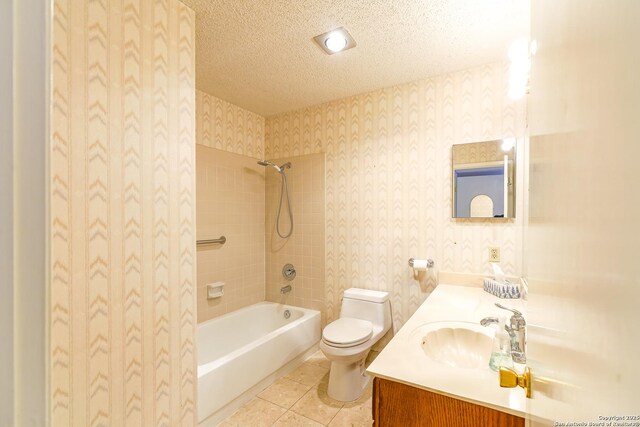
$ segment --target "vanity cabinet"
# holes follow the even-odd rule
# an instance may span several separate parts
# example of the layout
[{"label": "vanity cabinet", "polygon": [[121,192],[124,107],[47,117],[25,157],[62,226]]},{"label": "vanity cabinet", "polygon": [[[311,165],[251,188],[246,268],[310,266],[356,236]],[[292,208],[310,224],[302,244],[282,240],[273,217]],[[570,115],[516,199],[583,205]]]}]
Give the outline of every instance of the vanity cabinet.
[{"label": "vanity cabinet", "polygon": [[524,427],[525,422],[523,418],[439,394],[420,389],[396,382],[375,377],[373,384],[373,397],[372,408],[375,427],[489,427],[493,426],[506,427]]}]

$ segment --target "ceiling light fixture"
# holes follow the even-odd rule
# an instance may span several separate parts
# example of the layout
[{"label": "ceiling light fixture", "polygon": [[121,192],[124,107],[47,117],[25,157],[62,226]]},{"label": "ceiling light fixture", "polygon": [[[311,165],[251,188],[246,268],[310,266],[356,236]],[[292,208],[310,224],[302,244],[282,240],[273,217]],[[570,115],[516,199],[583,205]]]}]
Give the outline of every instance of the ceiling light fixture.
[{"label": "ceiling light fixture", "polygon": [[355,41],[344,27],[340,27],[314,37],[314,41],[328,54],[331,55],[355,47],[356,43]]},{"label": "ceiling light fixture", "polygon": [[340,51],[344,49],[347,45],[347,41],[345,37],[339,32],[332,32],[329,36],[324,42],[325,46],[331,51],[335,53]]}]

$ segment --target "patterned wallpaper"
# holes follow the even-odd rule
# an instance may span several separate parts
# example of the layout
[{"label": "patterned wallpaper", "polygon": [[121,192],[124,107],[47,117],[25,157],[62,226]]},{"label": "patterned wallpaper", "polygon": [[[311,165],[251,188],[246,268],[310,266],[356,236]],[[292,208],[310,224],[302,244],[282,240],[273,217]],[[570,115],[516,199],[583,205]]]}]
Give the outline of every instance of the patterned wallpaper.
[{"label": "patterned wallpaper", "polygon": [[50,394],[52,426],[194,425],[196,385],[195,344],[194,146],[195,142],[194,13],[178,0],[143,1],[139,0],[73,2],[68,0],[54,0],[53,16],[51,158],[51,269]]},{"label": "patterned wallpaper", "polygon": [[[341,296],[345,288],[355,286],[391,291],[394,325],[399,328],[435,287],[437,270],[489,274],[488,246],[501,246],[502,266],[508,275],[521,274],[522,210],[515,220],[456,220],[451,218],[451,144],[488,140],[511,136],[523,137],[525,129],[525,101],[513,102],[508,97],[508,63],[487,65],[359,95],[267,118],[265,128],[265,149],[267,159],[326,152],[326,286],[327,319],[332,320],[338,315]],[[415,280],[407,264],[409,257],[434,258],[437,267]]]},{"label": "patterned wallpaper", "polygon": [[264,136],[265,118],[257,114],[215,97],[203,91],[196,90],[196,140],[198,144],[255,158],[263,159],[264,151]]},{"label": "patterned wallpaper", "polygon": [[[454,164],[464,164],[484,162],[492,162],[497,161],[502,162],[506,153],[501,148],[501,141],[486,141],[484,142],[478,142],[470,144],[459,144],[454,147],[453,158]],[[509,152],[510,157],[509,158],[511,161],[513,152]]]}]

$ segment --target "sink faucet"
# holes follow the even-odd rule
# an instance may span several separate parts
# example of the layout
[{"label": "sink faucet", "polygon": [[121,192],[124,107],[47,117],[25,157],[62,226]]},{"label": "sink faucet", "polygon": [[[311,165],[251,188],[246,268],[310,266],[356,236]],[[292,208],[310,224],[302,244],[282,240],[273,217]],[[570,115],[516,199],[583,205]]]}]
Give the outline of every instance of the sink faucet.
[{"label": "sink faucet", "polygon": [[508,324],[505,325],[505,329],[510,337],[512,358],[515,363],[526,364],[526,358],[525,346],[526,342],[526,323],[522,313],[517,310],[506,307],[498,303],[494,304],[499,308],[510,311],[513,313]]}]

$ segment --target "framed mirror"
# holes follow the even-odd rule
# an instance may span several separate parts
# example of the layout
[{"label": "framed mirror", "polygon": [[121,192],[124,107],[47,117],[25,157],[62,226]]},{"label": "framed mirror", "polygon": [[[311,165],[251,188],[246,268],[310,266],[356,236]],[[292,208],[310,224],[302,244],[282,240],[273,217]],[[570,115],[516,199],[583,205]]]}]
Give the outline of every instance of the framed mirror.
[{"label": "framed mirror", "polygon": [[515,185],[516,143],[515,137],[499,140],[452,145],[453,218],[515,218]]}]

